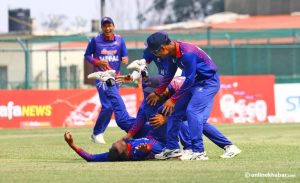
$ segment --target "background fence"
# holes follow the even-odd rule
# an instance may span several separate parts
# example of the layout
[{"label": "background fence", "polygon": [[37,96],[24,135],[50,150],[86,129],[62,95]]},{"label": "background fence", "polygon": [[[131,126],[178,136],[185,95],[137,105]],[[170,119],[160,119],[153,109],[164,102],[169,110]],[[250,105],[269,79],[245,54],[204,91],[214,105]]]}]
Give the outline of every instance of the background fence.
[{"label": "background fence", "polygon": [[[206,29],[186,31],[182,33],[169,32],[172,39],[182,40],[196,44],[206,51],[215,61],[221,75],[240,75],[271,74],[275,75],[276,83],[300,83],[300,29],[279,29],[251,31],[251,30],[238,31],[226,30],[219,30],[207,28]],[[82,88],[87,86],[83,81],[85,77],[83,56],[87,42],[92,35],[85,35],[59,36],[33,36],[23,35],[17,39],[15,34],[7,37],[0,37],[0,89],[24,89],[22,88],[34,89]],[[145,32],[129,34],[125,32],[120,32],[127,43],[130,61],[142,58],[143,42],[150,33]],[[153,74],[157,72],[155,65],[150,65],[150,73]],[[124,66],[120,69],[124,74],[128,73]]]},{"label": "background fence", "polygon": [[[300,44],[295,44],[291,45],[239,45],[206,47],[202,47],[213,59],[216,63],[218,67],[218,70],[221,75],[248,75],[267,74],[271,74],[275,75],[276,81],[278,83],[295,83],[300,82]],[[141,57],[141,50],[130,50],[129,52],[132,59],[137,59]],[[154,64],[151,68],[150,66],[151,71],[156,72]]]}]

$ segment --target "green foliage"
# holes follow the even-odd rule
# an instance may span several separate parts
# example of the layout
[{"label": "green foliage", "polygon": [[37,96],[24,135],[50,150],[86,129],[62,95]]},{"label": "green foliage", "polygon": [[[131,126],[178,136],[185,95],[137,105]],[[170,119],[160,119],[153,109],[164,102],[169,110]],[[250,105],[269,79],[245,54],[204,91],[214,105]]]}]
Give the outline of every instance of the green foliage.
[{"label": "green foliage", "polygon": [[167,6],[172,6],[172,8],[174,12],[169,12],[164,21],[164,23],[170,23],[186,21],[194,19],[199,19],[204,17],[213,13],[216,13],[224,11],[224,0],[175,0],[169,3],[169,1],[167,0],[155,0],[153,4],[153,9],[158,12],[161,12],[166,9]]}]

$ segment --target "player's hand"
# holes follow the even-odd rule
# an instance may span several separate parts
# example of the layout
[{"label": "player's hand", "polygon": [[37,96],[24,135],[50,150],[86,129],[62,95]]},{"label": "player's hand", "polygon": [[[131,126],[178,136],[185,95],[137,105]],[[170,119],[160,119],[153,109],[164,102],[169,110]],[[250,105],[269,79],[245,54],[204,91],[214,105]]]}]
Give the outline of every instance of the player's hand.
[{"label": "player's hand", "polygon": [[126,65],[127,65],[129,60],[128,61],[128,57],[122,57],[122,63]]},{"label": "player's hand", "polygon": [[173,113],[174,109],[175,103],[173,103],[173,101],[169,99],[164,103],[163,107],[164,105],[162,112],[165,116],[171,115]]},{"label": "player's hand", "polygon": [[116,82],[119,83],[126,83],[124,84],[129,83],[133,81],[133,77],[129,74],[128,75],[124,75],[116,76]]},{"label": "player's hand", "polygon": [[108,61],[106,60],[96,60],[94,63],[94,65],[105,68],[109,66]]},{"label": "player's hand", "polygon": [[147,145],[149,144],[143,143],[139,144],[136,148],[135,146],[135,149],[140,150],[146,152],[152,151],[151,150],[150,146]]},{"label": "player's hand", "polygon": [[156,114],[155,116],[149,119],[150,121],[149,120],[150,125],[154,127],[154,129],[158,128],[165,124],[166,122],[167,124],[167,121],[168,117],[166,116],[161,115],[163,114]]},{"label": "player's hand", "polygon": [[151,106],[155,106],[159,100],[161,98],[154,92],[153,92],[149,94],[146,99],[147,103],[151,105]]},{"label": "player's hand", "polygon": [[122,140],[127,141],[132,139],[132,136],[129,134],[127,134],[121,138]]},{"label": "player's hand", "polygon": [[66,131],[64,135],[64,138],[67,143],[71,146],[74,144],[71,132],[67,131]]}]

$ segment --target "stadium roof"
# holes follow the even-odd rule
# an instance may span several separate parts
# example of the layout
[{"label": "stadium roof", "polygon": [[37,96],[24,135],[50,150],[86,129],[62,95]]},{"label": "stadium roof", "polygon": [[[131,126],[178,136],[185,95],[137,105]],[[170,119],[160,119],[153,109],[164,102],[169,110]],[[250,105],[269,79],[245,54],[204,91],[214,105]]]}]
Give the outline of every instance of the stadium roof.
[{"label": "stadium roof", "polygon": [[[182,40],[194,43],[200,45],[217,45],[240,44],[280,44],[300,42],[300,16],[284,15],[260,16],[251,16],[239,15],[227,13],[227,14],[212,15],[215,17],[209,17],[203,22],[198,23],[192,22],[179,23],[159,26],[159,29],[155,28],[145,30],[125,31],[119,32],[124,38],[127,44],[128,48],[144,48],[144,41],[150,33],[161,29],[168,31],[172,39]],[[73,42],[75,47],[85,47],[87,40],[97,33],[84,33],[86,34],[47,36],[40,36],[24,34],[8,34],[0,35],[0,42],[16,42],[16,36],[26,41],[34,43],[57,42]],[[71,48],[73,44],[64,43],[62,47],[66,44],[66,47]],[[81,42],[84,44],[79,44],[75,42]]]},{"label": "stadium roof", "polygon": [[251,16],[234,20],[230,22],[224,22],[208,24],[213,28],[220,29],[250,29],[254,30],[271,29],[285,29],[300,28],[300,13],[295,13],[291,15],[281,15],[255,16]]}]

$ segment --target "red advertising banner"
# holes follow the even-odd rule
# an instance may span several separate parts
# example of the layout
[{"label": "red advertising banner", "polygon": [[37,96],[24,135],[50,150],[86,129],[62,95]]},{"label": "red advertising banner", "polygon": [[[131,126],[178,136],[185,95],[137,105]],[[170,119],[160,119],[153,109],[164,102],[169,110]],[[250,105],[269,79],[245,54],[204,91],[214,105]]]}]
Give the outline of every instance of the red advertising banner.
[{"label": "red advertising banner", "polygon": [[[52,127],[75,126],[89,126],[93,125],[98,116],[101,106],[98,94],[95,89],[76,89],[72,90],[0,90],[0,128],[19,128]],[[127,89],[119,89],[128,111],[131,115],[136,116],[138,106],[140,105],[139,90],[134,88]]]},{"label": "red advertising banner", "polygon": [[[0,90],[0,128],[30,128],[53,127],[69,127],[92,126],[97,119],[101,106],[97,91],[94,89],[75,89],[73,90]],[[221,88],[215,99],[213,109],[209,121],[213,123],[248,123],[267,122],[267,117],[275,115],[274,98],[274,76],[270,75],[258,75],[254,76],[221,76]],[[127,109],[130,115],[135,116],[143,96],[140,89],[136,88],[119,89]]]},{"label": "red advertising banner", "polygon": [[253,75],[251,76],[221,76],[221,85],[220,90],[215,98],[214,104],[210,120],[210,122],[217,123],[254,123],[267,122],[267,117],[275,115],[274,94],[274,75]]}]

